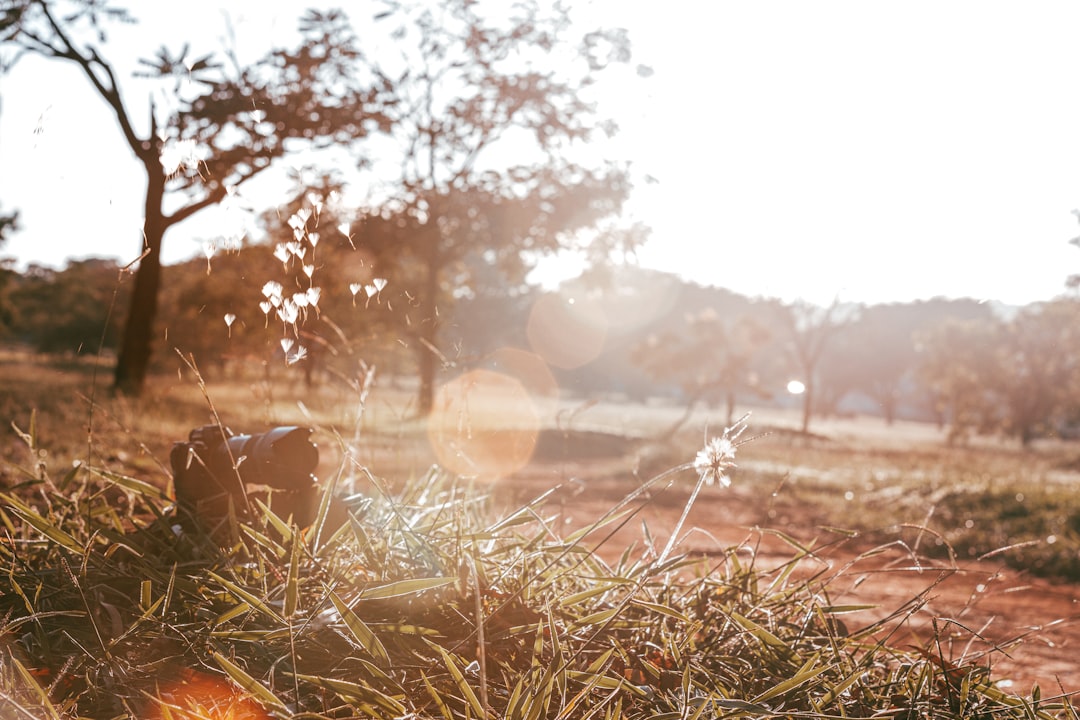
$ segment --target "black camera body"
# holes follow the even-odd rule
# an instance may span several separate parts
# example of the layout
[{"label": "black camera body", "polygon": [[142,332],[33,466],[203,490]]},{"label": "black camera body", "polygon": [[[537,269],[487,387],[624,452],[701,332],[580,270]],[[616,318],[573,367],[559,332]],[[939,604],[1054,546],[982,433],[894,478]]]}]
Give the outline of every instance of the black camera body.
[{"label": "black camera body", "polygon": [[282,518],[291,517],[298,526],[305,527],[314,520],[318,502],[318,488],[314,472],[318,463],[318,448],[310,441],[311,427],[281,426],[259,434],[237,435],[220,425],[206,425],[190,431],[188,442],[174,442],[170,457],[176,501],[181,513],[209,528],[216,528],[233,513],[240,517],[250,516],[253,485],[270,490],[272,509]]}]

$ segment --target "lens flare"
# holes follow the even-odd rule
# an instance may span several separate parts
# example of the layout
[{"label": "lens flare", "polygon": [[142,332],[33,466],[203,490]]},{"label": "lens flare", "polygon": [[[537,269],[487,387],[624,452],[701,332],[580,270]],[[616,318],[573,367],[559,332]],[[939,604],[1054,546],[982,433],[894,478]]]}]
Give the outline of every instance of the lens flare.
[{"label": "lens flare", "polygon": [[506,374],[478,368],[447,382],[438,390],[428,424],[429,441],[440,465],[453,473],[493,480],[511,475],[529,462],[536,444],[540,424],[536,408],[522,382]]},{"label": "lens flare", "polygon": [[146,720],[163,720],[168,717],[177,720],[271,720],[271,716],[255,701],[227,681],[195,670],[185,669],[178,679],[159,685],[156,701],[149,710]]},{"label": "lens flare", "polygon": [[606,315],[598,303],[585,299],[549,294],[540,297],[533,305],[527,323],[526,334],[533,351],[551,365],[563,369],[574,369],[595,360],[601,353],[607,335],[608,325]]},{"label": "lens flare", "polygon": [[533,352],[511,347],[503,347],[496,350],[489,355],[485,364],[488,369],[507,375],[519,381],[536,403],[546,400],[557,398],[559,391],[558,385],[545,360]]}]

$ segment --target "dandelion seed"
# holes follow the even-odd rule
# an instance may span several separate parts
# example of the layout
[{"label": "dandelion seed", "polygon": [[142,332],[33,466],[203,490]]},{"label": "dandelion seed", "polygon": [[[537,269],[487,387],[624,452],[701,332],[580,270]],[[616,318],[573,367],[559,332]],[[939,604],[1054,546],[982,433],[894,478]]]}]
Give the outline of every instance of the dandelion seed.
[{"label": "dandelion seed", "polygon": [[310,216],[310,211],[302,208],[291,216],[288,221],[288,225],[295,230],[302,230],[306,227],[307,221]]},{"label": "dandelion seed", "polygon": [[209,275],[211,271],[211,260],[216,250],[216,243],[212,240],[207,240],[203,242],[203,251],[207,261],[207,274]]},{"label": "dandelion seed", "polygon": [[306,293],[296,293],[292,296],[291,300],[297,307],[304,308],[308,307],[308,298]]},{"label": "dandelion seed", "polygon": [[300,242],[290,242],[286,244],[286,249],[293,255],[302,260],[306,254],[306,250]]},{"label": "dandelion seed", "polygon": [[196,154],[197,147],[194,140],[185,139],[165,143],[160,151],[159,160],[166,175],[172,176],[184,168],[190,171],[197,171],[200,161]]},{"label": "dandelion seed", "polygon": [[376,292],[381,292],[381,290],[385,288],[388,282],[386,278],[373,278],[372,283],[376,289]]},{"label": "dandelion seed", "polygon": [[274,257],[284,264],[287,264],[290,256],[285,244],[279,244],[275,246]]},{"label": "dandelion seed", "polygon": [[313,248],[318,245],[321,238],[320,234],[317,232],[310,232],[307,239]]},{"label": "dandelion seed", "polygon": [[302,269],[305,275],[310,279],[312,276],[315,269],[314,265],[303,265]]},{"label": "dandelion seed", "polygon": [[337,230],[344,236],[351,239],[350,231],[350,227],[348,222],[342,222],[337,226]]},{"label": "dandelion seed", "polygon": [[360,290],[364,288],[364,285],[361,283],[350,283],[349,288],[354,298]]},{"label": "dandelion seed", "polygon": [[236,321],[236,315],[231,313],[224,314],[224,320],[227,326],[231,328],[232,324]]},{"label": "dandelion seed", "polygon": [[295,339],[286,337],[280,340],[280,345],[284,353],[287,355],[295,344]]},{"label": "dandelion seed", "polygon": [[268,301],[261,301],[259,304],[260,309],[262,310],[265,315],[268,315],[273,308],[272,303]]},{"label": "dandelion seed", "polygon": [[706,485],[719,484],[729,488],[731,482],[725,471],[734,465],[733,461],[735,447],[728,437],[724,436],[709,441],[703,450],[699,451],[694,461],[694,468]]},{"label": "dandelion seed", "polygon": [[728,488],[731,483],[726,471],[737,466],[734,462],[735,451],[738,445],[736,441],[746,428],[748,415],[744,415],[730,427],[725,429],[721,436],[708,441],[703,449],[698,452],[692,464],[693,469],[698,473],[698,480],[664,549],[659,556],[657,562],[661,564],[665,562],[679,540],[681,530],[702,487],[706,485],[719,484]]},{"label": "dandelion seed", "polygon": [[287,364],[291,365],[302,360],[307,357],[307,351],[306,347],[302,346],[297,346],[296,352],[291,356],[287,358]]},{"label": "dandelion seed", "polygon": [[369,299],[378,293],[378,288],[372,284],[367,284],[364,288],[366,294]]},{"label": "dandelion seed", "polygon": [[283,286],[279,283],[275,281],[269,281],[262,287],[262,294],[269,299],[274,297],[281,298],[283,290]]},{"label": "dandelion seed", "polygon": [[278,310],[277,314],[280,320],[287,324],[292,324],[296,322],[299,314],[299,308],[296,303],[290,299],[286,299]]},{"label": "dandelion seed", "polygon": [[321,287],[311,287],[306,291],[307,300],[310,306],[317,306],[321,297]]}]

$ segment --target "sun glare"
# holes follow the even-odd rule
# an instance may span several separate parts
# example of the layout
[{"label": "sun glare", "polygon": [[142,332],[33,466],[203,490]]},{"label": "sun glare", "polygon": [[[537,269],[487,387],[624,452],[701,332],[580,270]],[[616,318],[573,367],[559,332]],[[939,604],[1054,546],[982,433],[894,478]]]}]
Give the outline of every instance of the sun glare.
[{"label": "sun glare", "polygon": [[793,395],[800,395],[804,393],[806,389],[805,384],[798,380],[790,380],[786,387],[788,392]]},{"label": "sun glare", "polygon": [[530,460],[537,441],[540,423],[536,406],[522,382],[509,375],[485,369],[471,371],[449,381],[438,390],[428,422],[428,439],[440,465],[453,473],[492,481],[507,476],[523,468]]}]

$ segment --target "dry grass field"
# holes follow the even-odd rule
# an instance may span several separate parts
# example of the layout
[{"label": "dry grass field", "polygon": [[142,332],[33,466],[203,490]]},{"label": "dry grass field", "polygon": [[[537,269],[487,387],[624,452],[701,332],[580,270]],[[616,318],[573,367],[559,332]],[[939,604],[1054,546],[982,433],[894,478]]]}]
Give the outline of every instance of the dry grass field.
[{"label": "dry grass field", "polygon": [[[849,629],[881,622],[878,636],[891,645],[915,649],[935,646],[956,665],[988,665],[1000,688],[1026,694],[1037,683],[1046,697],[1080,691],[1080,670],[1074,660],[1080,639],[1080,503],[1075,499],[1080,445],[1044,440],[1025,450],[998,439],[979,438],[964,446],[950,447],[937,427],[902,422],[890,427],[874,417],[815,421],[810,438],[798,435],[795,412],[754,410],[739,448],[731,488],[705,487],[681,531],[676,548],[722,565],[742,556],[765,572],[815,578],[832,605],[868,605],[844,618]],[[451,384],[440,394],[432,419],[418,420],[411,411],[409,389],[379,378],[369,386],[306,388],[294,381],[203,383],[189,373],[159,378],[139,401],[111,397],[106,376],[83,364],[62,365],[9,355],[0,360],[1,488],[11,490],[43,467],[55,476],[78,462],[101,466],[163,488],[169,487],[168,450],[192,428],[219,419],[237,431],[259,431],[280,423],[312,426],[321,451],[320,477],[337,474],[340,493],[370,493],[415,479],[436,461],[472,479],[469,492],[487,494],[496,510],[518,508],[548,493],[538,509],[558,533],[586,526],[663,470],[691,462],[707,437],[723,431],[723,417],[703,409],[672,438],[656,439],[683,411],[661,402],[638,405],[588,398],[540,397],[480,374]],[[692,468],[644,492],[623,521],[588,539],[599,555],[613,562],[632,553],[655,556],[668,540],[697,478]]]}]

